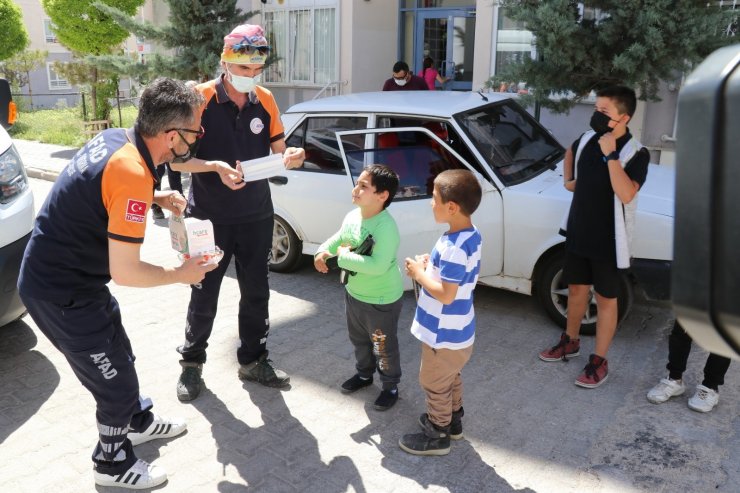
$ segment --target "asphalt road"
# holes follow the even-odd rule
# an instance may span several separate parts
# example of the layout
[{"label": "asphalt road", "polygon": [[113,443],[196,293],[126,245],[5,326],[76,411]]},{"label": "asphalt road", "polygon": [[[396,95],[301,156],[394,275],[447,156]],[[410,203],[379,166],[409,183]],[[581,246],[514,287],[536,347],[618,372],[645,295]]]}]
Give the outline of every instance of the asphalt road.
[{"label": "asphalt road", "polygon": [[[567,363],[542,363],[536,353],[557,340],[558,332],[532,297],[483,287],[476,289],[477,337],[473,357],[463,373],[465,385],[465,440],[455,443],[449,456],[425,458],[410,456],[396,446],[401,434],[417,429],[417,415],[424,410],[423,395],[418,385],[419,344],[408,332],[414,309],[413,296],[407,292],[399,329],[404,374],[400,388],[401,400],[391,411],[380,413],[371,408],[378,386],[347,396],[337,391],[340,383],[353,374],[352,350],[343,320],[342,288],[334,278],[319,274],[307,263],[294,274],[272,274],[270,357],[291,375],[292,389],[283,392],[238,381],[236,363],[238,290],[232,267],[225,278],[204,376],[208,390],[192,404],[180,404],[174,394],[180,368],[175,348],[181,341],[190,288],[178,285],[147,289],[110,287],[122,306],[123,319],[134,347],[142,390],[153,398],[159,414],[186,416],[190,427],[182,437],[137,446],[138,456],[163,466],[170,475],[164,491],[277,492],[289,491],[344,492],[488,492],[511,491],[564,492],[737,492],[740,481],[740,381],[737,363],[730,367],[717,409],[707,415],[688,410],[686,403],[700,379],[706,353],[696,347],[685,375],[690,392],[663,405],[649,404],[644,395],[665,373],[671,314],[668,307],[637,300],[631,315],[623,322],[609,354],[610,378],[600,389],[586,390],[572,384],[593,346],[593,338],[583,338],[582,356]],[[93,400],[75,379],[66,362],[27,318],[0,331],[0,490],[10,492],[64,492],[109,491],[93,486],[90,456],[96,437]],[[167,222],[150,220],[142,257],[156,264],[173,264],[178,260],[168,244]],[[52,183],[33,179],[38,208]]]}]

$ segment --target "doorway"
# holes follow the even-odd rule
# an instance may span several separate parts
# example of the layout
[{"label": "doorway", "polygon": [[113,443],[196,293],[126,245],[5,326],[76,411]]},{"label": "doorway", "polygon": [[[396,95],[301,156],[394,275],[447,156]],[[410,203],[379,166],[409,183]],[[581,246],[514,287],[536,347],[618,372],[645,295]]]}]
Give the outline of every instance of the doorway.
[{"label": "doorway", "polygon": [[475,22],[475,11],[459,9],[435,9],[433,10],[419,11],[416,18],[415,33],[414,65],[417,73],[422,69],[424,57],[430,56],[433,60],[433,66],[442,76],[447,78],[447,82],[443,84],[436,82],[437,90],[455,90],[468,91],[472,89],[474,54]]}]

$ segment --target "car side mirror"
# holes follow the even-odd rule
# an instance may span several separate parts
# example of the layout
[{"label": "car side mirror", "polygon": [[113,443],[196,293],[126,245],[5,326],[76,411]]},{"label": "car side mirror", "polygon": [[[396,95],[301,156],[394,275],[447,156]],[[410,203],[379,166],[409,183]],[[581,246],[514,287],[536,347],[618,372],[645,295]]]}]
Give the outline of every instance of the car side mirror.
[{"label": "car side mirror", "polygon": [[672,291],[675,312],[682,326],[699,345],[713,353],[740,360],[740,255],[740,194],[736,193],[740,179],[740,59],[740,43],[715,51],[689,75],[679,95],[676,158],[676,208],[674,226],[674,258],[672,270]]}]

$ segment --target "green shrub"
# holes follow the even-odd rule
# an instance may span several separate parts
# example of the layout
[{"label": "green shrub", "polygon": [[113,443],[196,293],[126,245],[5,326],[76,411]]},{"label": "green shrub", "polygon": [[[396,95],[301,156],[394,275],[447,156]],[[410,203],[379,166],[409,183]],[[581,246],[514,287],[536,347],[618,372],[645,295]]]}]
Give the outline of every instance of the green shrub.
[{"label": "green shrub", "polygon": [[[82,146],[89,138],[83,131],[83,122],[80,109],[76,106],[66,108],[44,109],[27,112],[19,112],[18,120],[10,132],[15,139],[32,140],[45,143],[77,147]],[[138,111],[134,106],[121,107],[122,128],[132,127]],[[119,126],[118,109],[114,107],[111,113],[111,118],[114,127]]]}]

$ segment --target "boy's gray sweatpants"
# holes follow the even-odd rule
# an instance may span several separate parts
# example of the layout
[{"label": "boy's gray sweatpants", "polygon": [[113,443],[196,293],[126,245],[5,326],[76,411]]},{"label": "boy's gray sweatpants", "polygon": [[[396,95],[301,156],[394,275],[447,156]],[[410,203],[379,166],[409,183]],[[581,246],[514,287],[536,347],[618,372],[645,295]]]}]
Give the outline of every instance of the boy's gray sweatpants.
[{"label": "boy's gray sweatpants", "polygon": [[355,349],[357,375],[370,379],[377,368],[384,389],[393,389],[400,380],[401,375],[400,356],[397,336],[398,322],[402,306],[402,298],[392,303],[386,304],[372,304],[363,302],[354,298],[345,291],[345,308],[349,337]]}]

